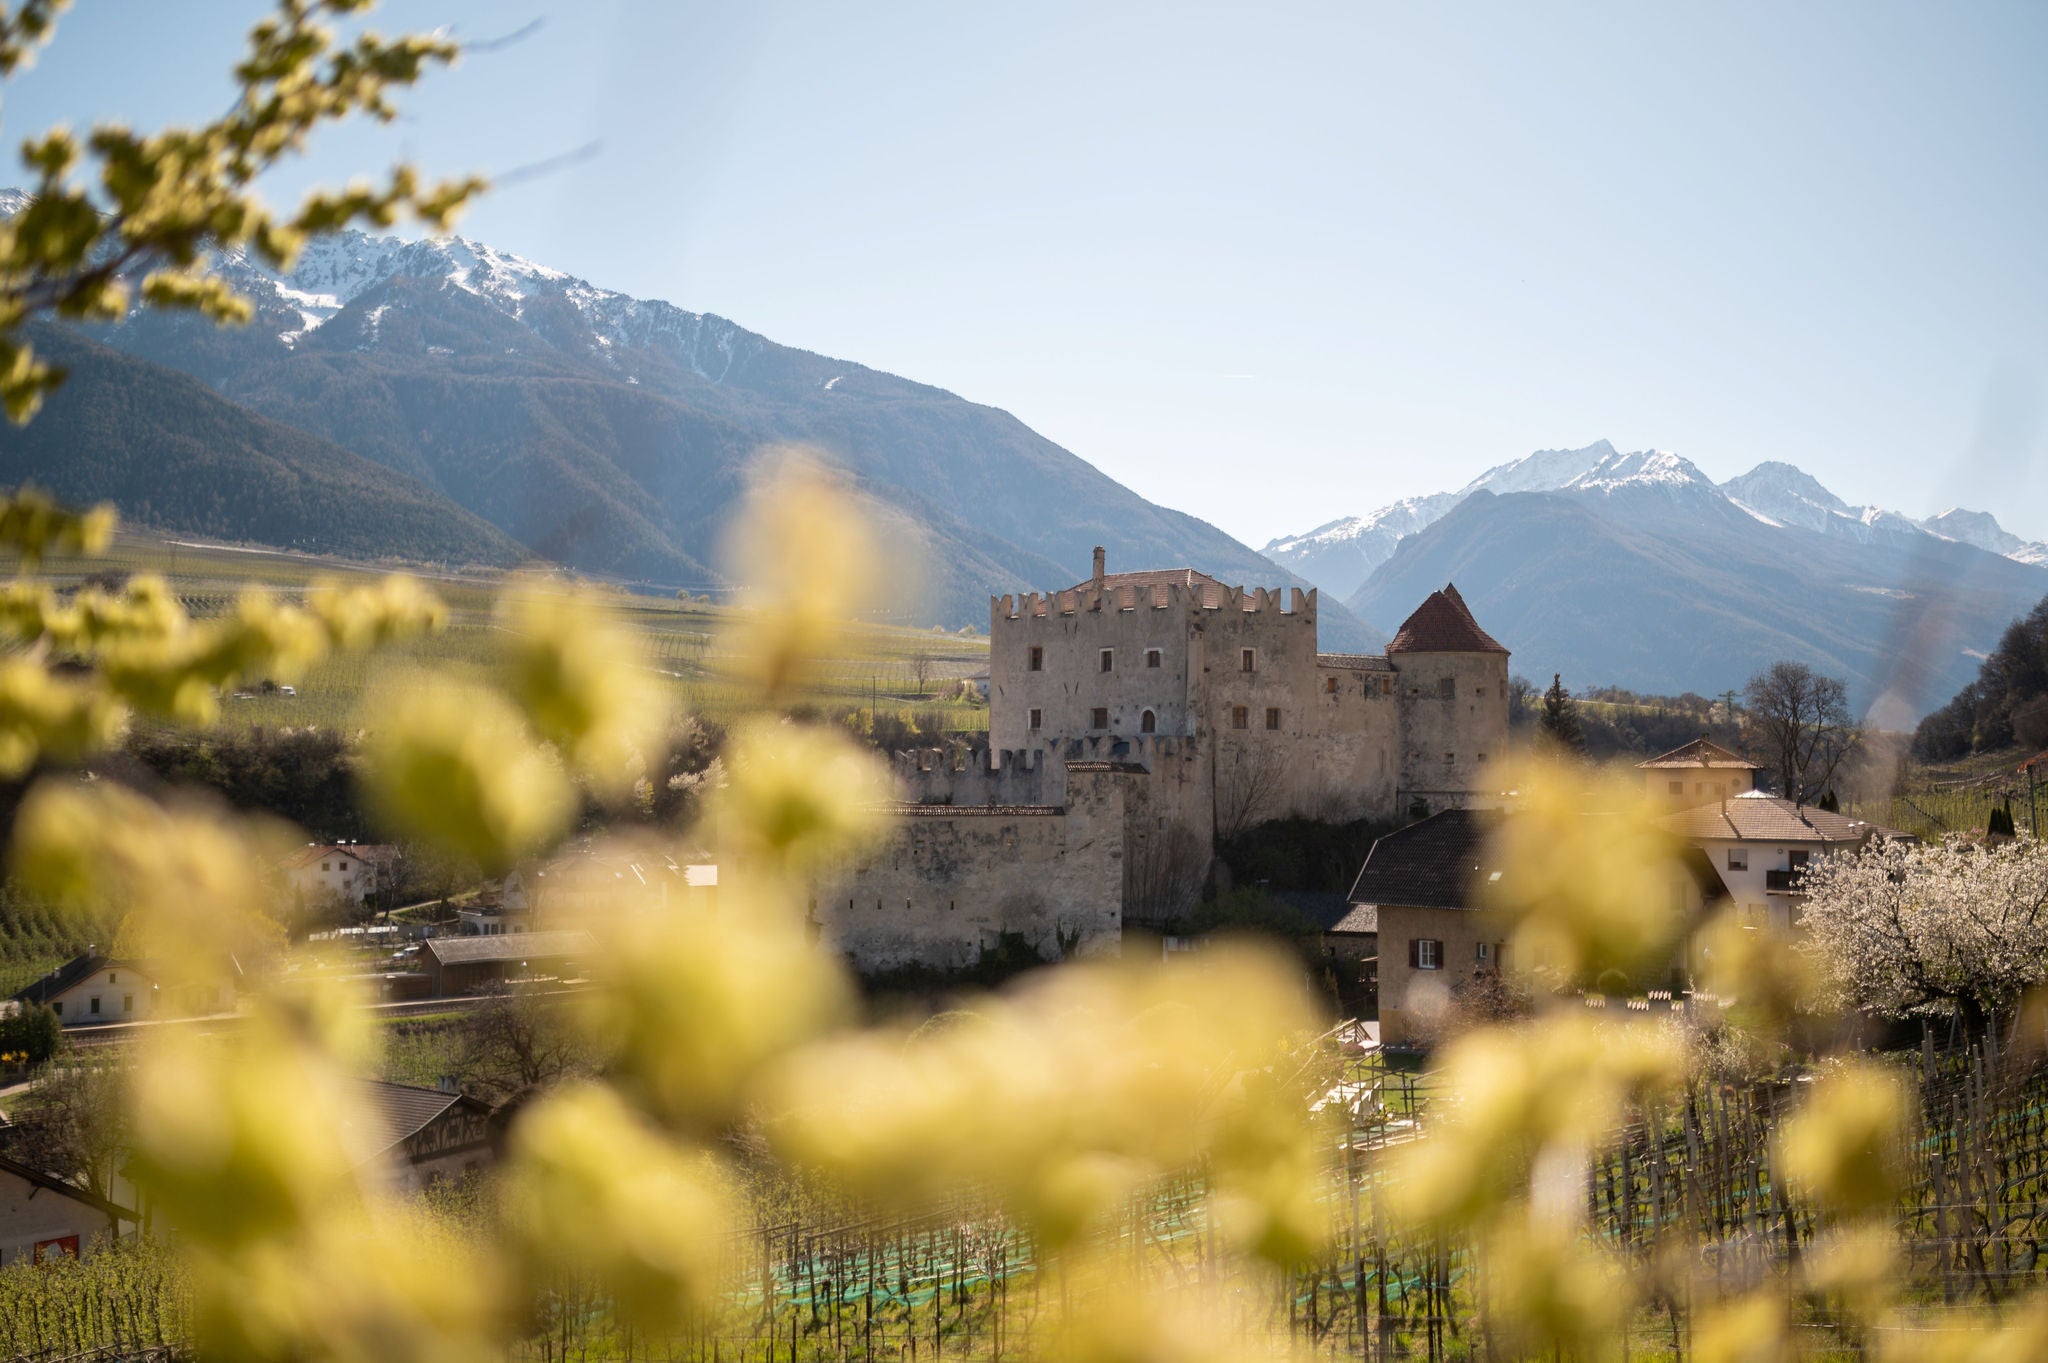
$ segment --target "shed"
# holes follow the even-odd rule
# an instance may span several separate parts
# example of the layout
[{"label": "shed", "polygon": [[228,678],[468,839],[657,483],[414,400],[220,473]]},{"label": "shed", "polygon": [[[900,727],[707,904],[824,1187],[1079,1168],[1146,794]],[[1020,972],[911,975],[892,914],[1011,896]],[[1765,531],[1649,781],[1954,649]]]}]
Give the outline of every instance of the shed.
[{"label": "shed", "polygon": [[425,944],[426,964],[435,996],[446,997],[470,992],[502,980],[572,976],[580,963],[595,954],[596,940],[586,931],[549,931],[485,937],[451,937],[432,939]]}]

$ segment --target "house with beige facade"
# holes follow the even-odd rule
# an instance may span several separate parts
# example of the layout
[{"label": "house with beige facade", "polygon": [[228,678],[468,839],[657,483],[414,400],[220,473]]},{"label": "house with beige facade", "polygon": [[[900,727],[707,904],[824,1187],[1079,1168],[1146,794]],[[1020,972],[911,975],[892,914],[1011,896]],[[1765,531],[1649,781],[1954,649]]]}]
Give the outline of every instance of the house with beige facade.
[{"label": "house with beige facade", "polygon": [[1662,826],[1705,853],[1728,888],[1729,897],[1744,925],[1783,931],[1797,926],[1804,871],[1824,856],[1859,852],[1877,838],[1902,838],[1908,835],[1865,821],[1752,790],[1730,798],[1679,812],[1662,819]]},{"label": "house with beige facade", "polygon": [[[1509,927],[1492,912],[1491,889],[1513,871],[1494,856],[1492,833],[1517,814],[1488,810],[1448,810],[1376,840],[1349,894],[1356,914],[1375,925],[1379,1016],[1382,1040],[1389,1046],[1429,1045],[1465,986],[1509,967]],[[1668,878],[1653,902],[1642,904],[1642,913],[1689,919],[1728,896],[1728,889],[1705,855],[1691,851],[1671,862]],[[1689,962],[1681,956],[1672,961],[1668,980],[1631,982],[1637,987],[1689,987]],[[1587,818],[1611,817],[1589,812]]]},{"label": "house with beige facade", "polygon": [[243,975],[239,963],[227,957],[205,978],[196,980],[172,977],[155,962],[114,957],[88,950],[13,995],[14,1003],[48,1006],[66,1028],[144,1021],[164,1017],[208,1015],[234,1011]]},{"label": "house with beige facade", "polygon": [[1636,765],[1644,775],[1646,794],[1655,801],[1679,808],[1693,807],[1745,794],[1756,789],[1757,776],[1764,768],[1739,754],[1704,737]]}]

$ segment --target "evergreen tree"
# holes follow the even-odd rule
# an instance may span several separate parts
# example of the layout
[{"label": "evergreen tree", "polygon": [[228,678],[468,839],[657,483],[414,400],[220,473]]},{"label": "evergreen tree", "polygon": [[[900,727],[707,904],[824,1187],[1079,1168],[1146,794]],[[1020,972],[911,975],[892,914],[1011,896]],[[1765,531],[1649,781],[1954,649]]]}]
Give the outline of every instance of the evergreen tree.
[{"label": "evergreen tree", "polygon": [[1840,811],[1839,799],[1831,786],[1823,794],[1817,803],[1817,807],[1823,811],[1836,813]]},{"label": "evergreen tree", "polygon": [[2002,805],[1992,808],[1987,824],[1987,834],[1993,837],[2016,837],[2016,826],[2009,808]]},{"label": "evergreen tree", "polygon": [[1572,752],[1582,752],[1585,746],[1584,734],[1576,704],[1569,691],[1562,687],[1560,674],[1554,674],[1552,687],[1544,694],[1539,722],[1540,732],[1551,742]]}]

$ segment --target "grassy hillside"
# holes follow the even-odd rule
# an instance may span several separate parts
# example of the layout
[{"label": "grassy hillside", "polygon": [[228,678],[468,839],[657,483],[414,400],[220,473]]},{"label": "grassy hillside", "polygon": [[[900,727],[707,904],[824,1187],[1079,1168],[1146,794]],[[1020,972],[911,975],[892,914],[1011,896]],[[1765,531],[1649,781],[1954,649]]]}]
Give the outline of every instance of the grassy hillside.
[{"label": "grassy hillside", "polygon": [[171,531],[333,554],[459,564],[511,565],[531,556],[503,532],[416,480],[307,433],[265,418],[222,398],[184,374],[119,353],[58,328],[37,331],[35,343],[43,356],[69,370],[69,377],[30,426],[0,428],[0,484],[34,482],[73,504],[113,501],[129,523]]},{"label": "grassy hillside", "polygon": [[[319,665],[297,688],[297,697],[258,693],[225,707],[228,724],[337,727],[354,724],[363,690],[380,671],[415,672],[429,667],[486,668],[497,655],[491,611],[499,574],[428,569],[424,574],[451,608],[448,629],[372,658],[343,656]],[[987,667],[987,638],[875,623],[858,626],[846,656],[826,664],[824,683],[808,700],[820,708],[875,706],[884,711],[943,705],[949,728],[986,729],[986,708],[944,699],[962,678]],[[243,587],[258,585],[291,596],[317,576],[362,577],[384,569],[333,557],[182,544],[149,534],[122,534],[104,555],[53,563],[46,574],[62,588],[90,576],[156,572],[168,576],[188,610],[200,616],[226,610]],[[678,709],[716,720],[736,709],[743,696],[739,686],[721,675],[716,633],[728,607],[617,591],[615,607],[645,635],[651,664],[669,684]],[[924,696],[919,694],[913,662],[920,653],[930,656]]]}]

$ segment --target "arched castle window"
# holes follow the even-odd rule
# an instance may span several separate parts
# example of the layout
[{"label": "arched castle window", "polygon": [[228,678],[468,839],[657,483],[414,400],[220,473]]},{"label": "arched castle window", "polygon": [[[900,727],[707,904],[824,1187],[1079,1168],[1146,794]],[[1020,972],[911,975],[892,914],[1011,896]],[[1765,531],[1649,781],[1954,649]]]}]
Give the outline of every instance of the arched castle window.
[{"label": "arched castle window", "polygon": [[1147,709],[1142,712],[1140,723],[1140,732],[1146,734],[1156,733],[1156,716],[1154,710]]}]

